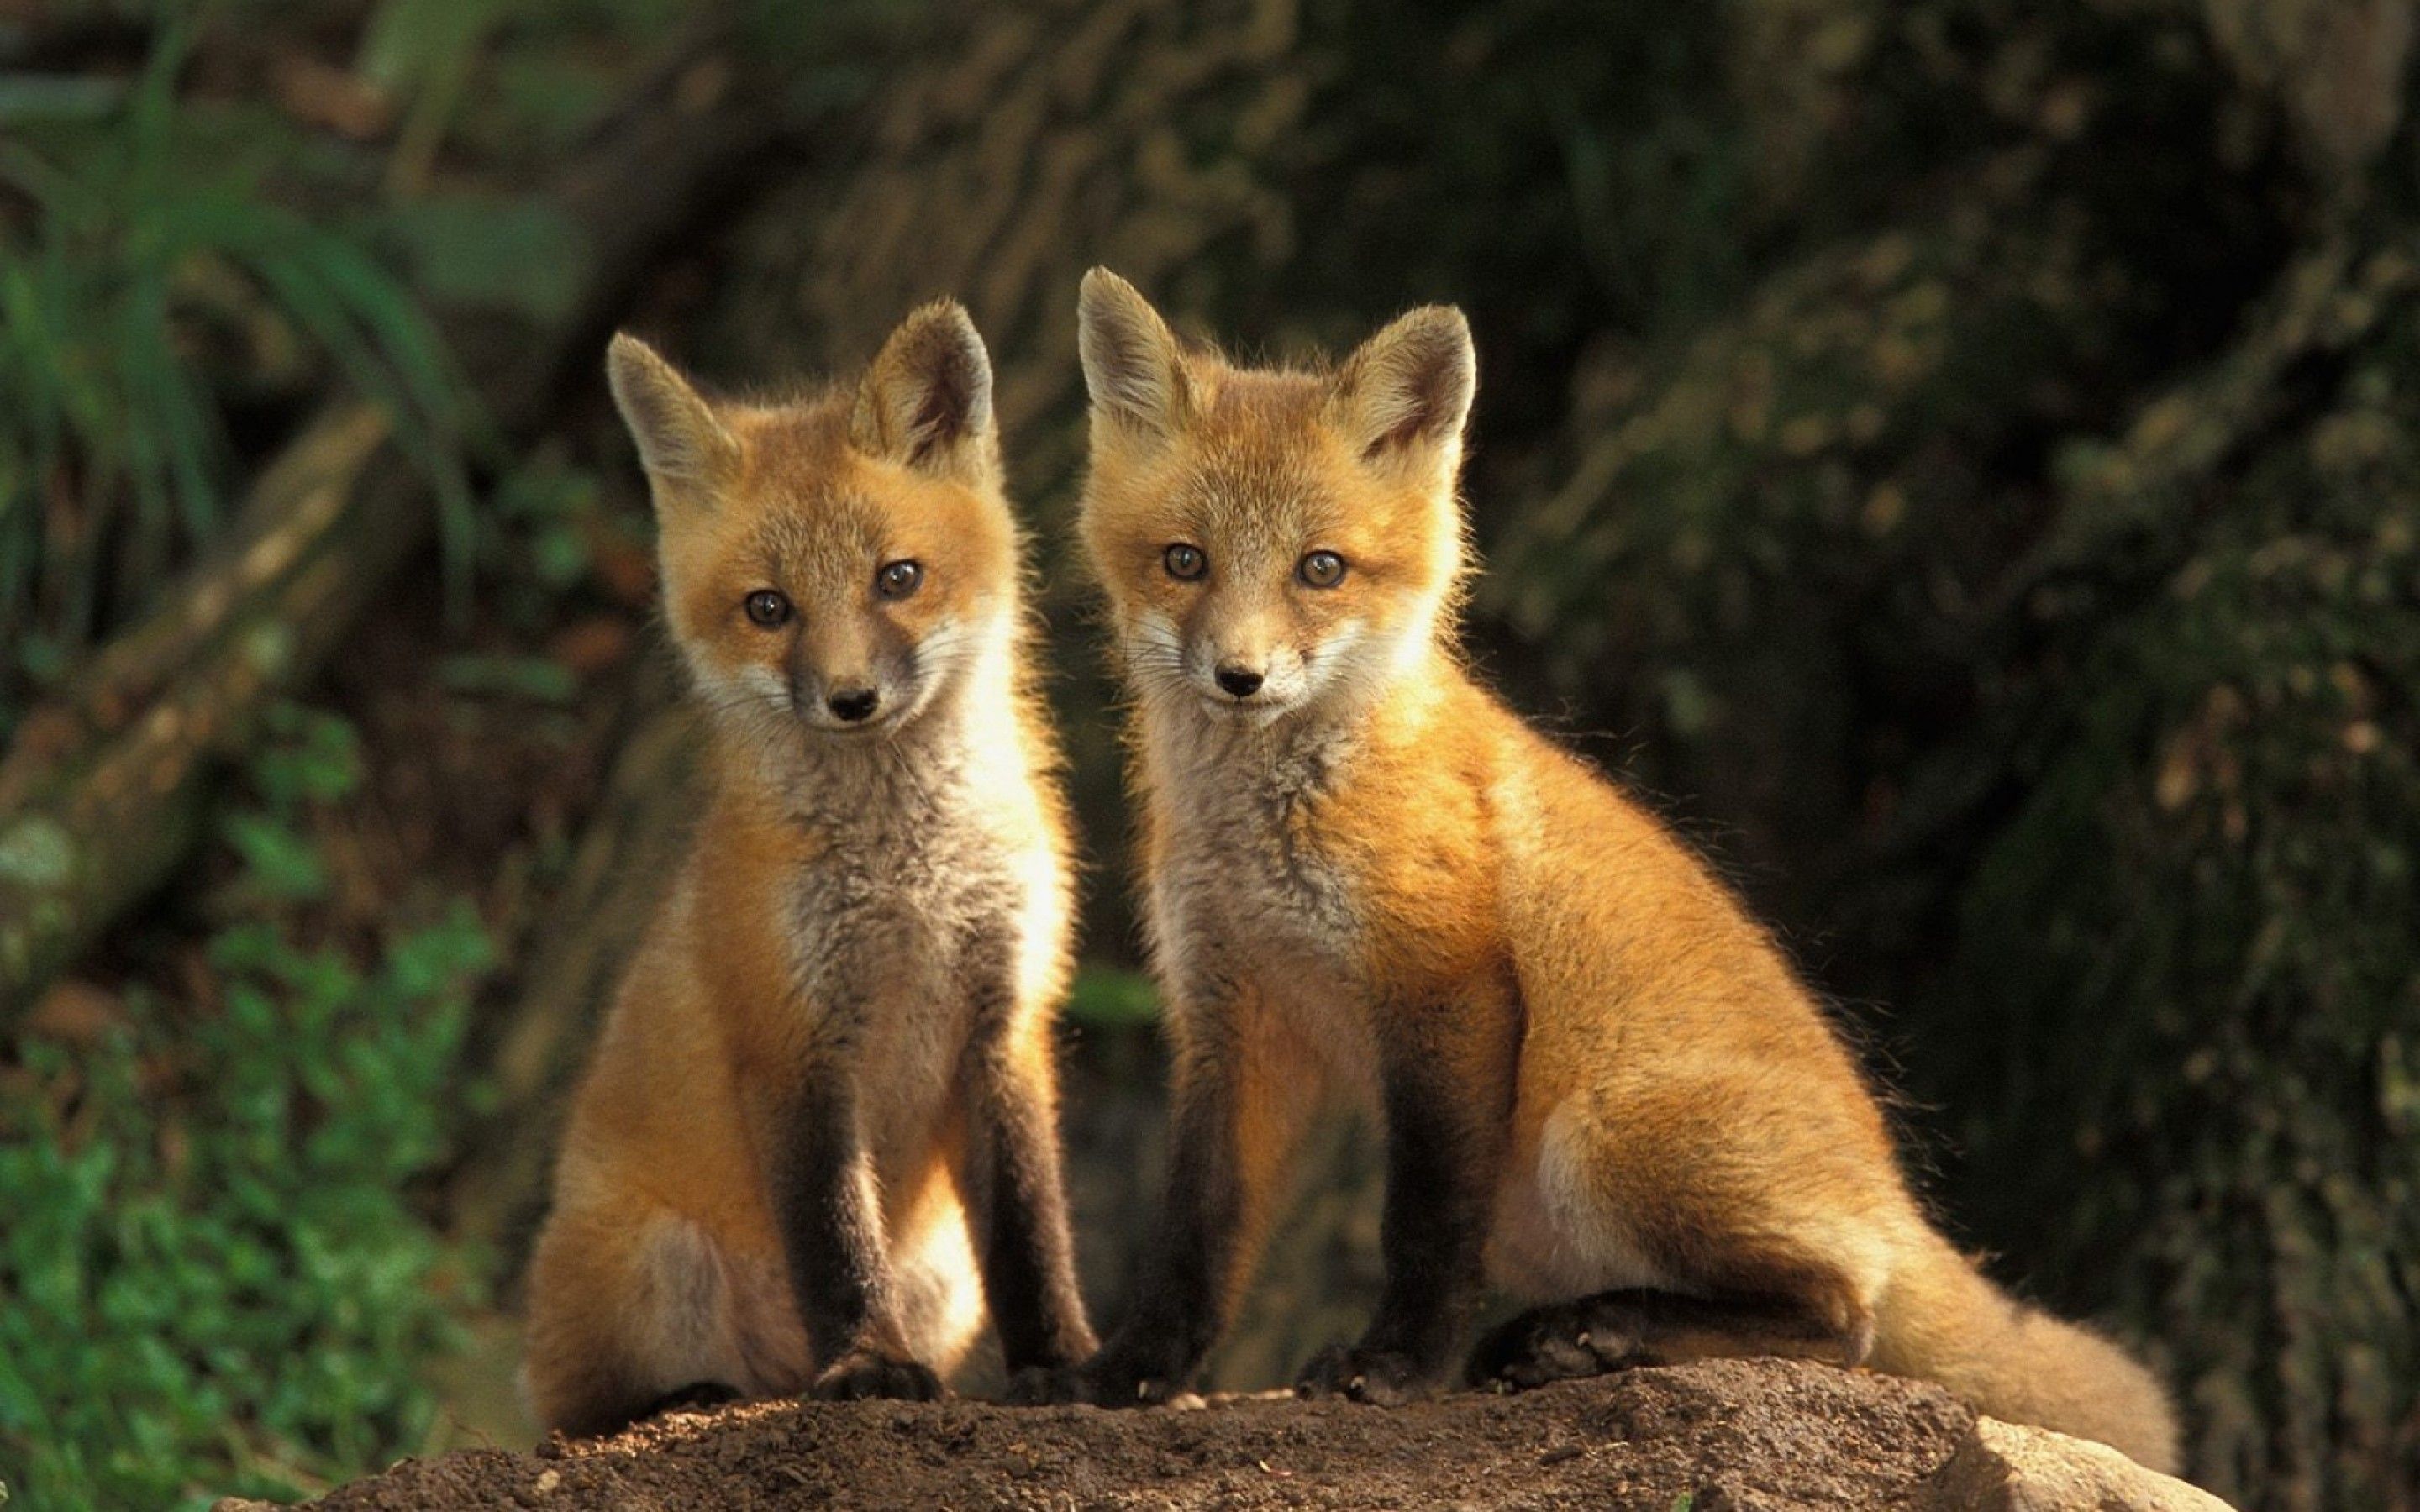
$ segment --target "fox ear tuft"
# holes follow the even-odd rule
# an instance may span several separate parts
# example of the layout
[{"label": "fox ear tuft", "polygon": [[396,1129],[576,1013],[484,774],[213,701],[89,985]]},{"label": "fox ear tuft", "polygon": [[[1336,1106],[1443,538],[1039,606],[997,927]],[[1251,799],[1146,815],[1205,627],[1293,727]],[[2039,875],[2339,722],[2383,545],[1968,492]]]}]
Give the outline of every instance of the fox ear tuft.
[{"label": "fox ear tuft", "polygon": [[1338,421],[1359,441],[1365,458],[1375,460],[1395,453],[1458,460],[1460,440],[1476,389],[1476,357],[1468,323],[1459,308],[1435,304],[1407,312],[1370,338],[1348,359],[1340,374],[1337,394]]},{"label": "fox ear tuft", "polygon": [[609,383],[613,398],[637,445],[644,468],[655,481],[703,486],[723,480],[738,459],[738,446],[716,417],[711,406],[676,370],[643,340],[621,332],[610,344],[607,365]]},{"label": "fox ear tuft", "polygon": [[1178,341],[1159,315],[1132,285],[1105,268],[1094,267],[1085,275],[1079,290],[1078,316],[1079,354],[1094,414],[1146,434],[1166,434],[1176,428],[1189,398]]},{"label": "fox ear tuft", "polygon": [[954,300],[944,299],[912,312],[890,336],[861,381],[850,419],[850,440],[860,451],[921,471],[970,482],[997,475],[998,464],[992,372],[986,349],[968,313]]}]

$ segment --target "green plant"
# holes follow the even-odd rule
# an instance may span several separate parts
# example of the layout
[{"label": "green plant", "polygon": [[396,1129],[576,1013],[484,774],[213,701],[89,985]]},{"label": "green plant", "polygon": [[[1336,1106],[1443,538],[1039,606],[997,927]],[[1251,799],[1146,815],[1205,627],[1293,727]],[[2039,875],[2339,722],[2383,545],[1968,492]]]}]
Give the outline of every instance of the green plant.
[{"label": "green plant", "polygon": [[469,422],[450,359],[409,292],[350,233],[318,222],[296,207],[316,164],[287,124],[257,109],[182,103],[178,81],[197,28],[190,18],[164,24],[143,72],[127,86],[0,92],[0,638],[15,649],[0,683],[54,675],[70,654],[140,607],[166,569],[223,529],[231,454],[225,411],[238,394],[281,370],[289,387],[307,387],[305,354],[321,353],[351,386],[391,409],[401,443],[436,483],[457,542],[471,511],[457,442]]},{"label": "green plant", "polygon": [[1159,1013],[1156,991],[1150,978],[1140,973],[1112,966],[1096,964],[1084,966],[1074,980],[1066,1010],[1068,1019],[1083,1026],[1104,1029],[1120,1029],[1148,1026],[1156,1022]]},{"label": "green plant", "polygon": [[[0,1069],[0,1477],[25,1504],[42,1508],[204,1505],[216,1494],[292,1495],[424,1443],[435,1412],[421,1368],[451,1341],[469,1287],[404,1193],[441,1153],[472,984],[490,961],[490,942],[466,904],[429,923],[395,935],[365,964],[337,948],[306,946],[265,906],[209,943],[207,1003],[180,1004],[149,991],[130,991],[110,1022],[76,1049],[27,1035],[18,1063]],[[276,903],[310,892],[316,859],[290,828],[301,804],[343,796],[357,770],[349,729],[326,716],[286,710],[252,779],[261,802],[230,835],[247,864],[233,898]]]},{"label": "green plant", "polygon": [[542,453],[502,473],[478,517],[475,556],[485,601],[519,631],[534,632],[559,620],[567,599],[588,579],[593,565],[592,536],[605,527],[596,476]]},{"label": "green plant", "polygon": [[358,738],[351,726],[339,717],[292,704],[278,704],[265,713],[261,745],[251,764],[252,785],[258,802],[232,808],[218,819],[219,836],[242,861],[242,872],[226,892],[237,904],[302,903],[320,898],[326,889],[326,875],[318,853],[296,825],[305,804],[340,800],[358,783],[361,768]]},{"label": "green plant", "polygon": [[452,118],[459,105],[489,33],[508,8],[504,0],[389,0],[374,11],[359,61],[364,74],[406,101],[398,140],[389,162],[388,186],[397,193],[415,193],[424,186]]}]

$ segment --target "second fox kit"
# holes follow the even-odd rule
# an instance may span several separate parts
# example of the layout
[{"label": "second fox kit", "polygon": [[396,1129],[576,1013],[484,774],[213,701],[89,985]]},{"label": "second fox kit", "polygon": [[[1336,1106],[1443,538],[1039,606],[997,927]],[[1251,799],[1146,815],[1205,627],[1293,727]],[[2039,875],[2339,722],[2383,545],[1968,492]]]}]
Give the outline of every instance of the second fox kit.
[{"label": "second fox kit", "polygon": [[597,1432],[683,1397],[811,1393],[830,1396],[936,1395],[989,1310],[1012,1368],[1080,1360],[1094,1345],[1075,1282],[1062,1189],[1051,1031],[1068,964],[1069,881],[1053,753],[1024,671],[1020,546],[1001,491],[987,355],[963,311],[944,302],[908,317],[857,387],[773,407],[708,403],[646,346],[619,336],[609,358],[613,389],[648,471],[660,530],[666,620],[706,711],[714,793],[689,856],[639,949],[574,1106],[532,1273],[528,1385],[547,1427]]},{"label": "second fox kit", "polygon": [[1133,701],[1149,921],[1176,1048],[1169,1196],[1129,1319],[1080,1370],[1028,1378],[1025,1393],[1129,1403],[1180,1388],[1219,1334],[1279,1199],[1296,1137],[1328,1088],[1357,1092],[1380,1111],[1388,1133],[1384,1292],[1365,1335],[1311,1360],[1302,1388],[1390,1401],[1440,1382],[1487,1280],[1540,1304],[1482,1340],[1466,1366],[1473,1382],[1524,1385],[1643,1362],[1713,1353],[1795,1352],[1940,1381],[1994,1414],[2101,1439],[2162,1470],[2177,1462],[2174,1420],[2159,1385],[2110,1342],[2004,1296],[1931,1225],[1904,1180],[1875,1096],[1771,938],[1691,853],[1606,779],[1527,727],[1467,676],[1451,640],[1465,550],[1455,488],[1475,361],[1460,312],[1423,308],[1388,326],[1331,373],[1246,371],[1181,346],[1134,288],[1098,270],[1083,285],[1079,347],[1094,408],[1081,537],[1107,593]]}]

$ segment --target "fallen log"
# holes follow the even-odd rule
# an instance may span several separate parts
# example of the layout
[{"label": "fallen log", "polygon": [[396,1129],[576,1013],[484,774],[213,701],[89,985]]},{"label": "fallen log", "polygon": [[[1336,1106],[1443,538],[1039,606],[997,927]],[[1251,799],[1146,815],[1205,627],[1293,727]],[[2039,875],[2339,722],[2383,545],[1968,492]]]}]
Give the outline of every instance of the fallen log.
[{"label": "fallen log", "polygon": [[[59,698],[31,713],[0,769],[0,1015],[20,1011],[116,918],[165,879],[195,841],[208,772],[245,747],[261,710],[311,677],[397,568],[435,530],[433,495],[377,409],[349,399],[330,405],[263,473],[233,538],[107,651]],[[721,47],[700,47],[650,81],[544,196],[586,253],[561,316],[538,329],[484,316],[448,328],[473,393],[507,446],[538,427],[567,372],[584,368],[640,276],[736,182],[739,171],[792,132]]]}]

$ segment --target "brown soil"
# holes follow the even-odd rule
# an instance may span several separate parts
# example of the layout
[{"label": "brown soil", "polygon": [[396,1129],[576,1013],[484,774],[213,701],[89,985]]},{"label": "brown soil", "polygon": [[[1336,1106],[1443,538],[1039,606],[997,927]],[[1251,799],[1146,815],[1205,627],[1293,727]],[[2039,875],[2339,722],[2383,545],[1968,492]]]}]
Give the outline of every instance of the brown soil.
[{"label": "brown soil", "polygon": [[609,1440],[550,1444],[529,1455],[480,1449],[401,1463],[383,1474],[336,1490],[317,1505],[343,1509],[775,1507],[1049,1508],[1484,1507],[1636,1509],[1639,1512],[1751,1512],[1782,1508],[1933,1509],[1933,1476],[1973,1427],[1973,1413],[1933,1387],[1806,1364],[1758,1359],[1642,1370],[1509,1396],[1464,1394],[1395,1410],[1251,1396],[1188,1410],[1011,1409],[962,1401],[928,1405],[762,1403],[659,1418]]}]

